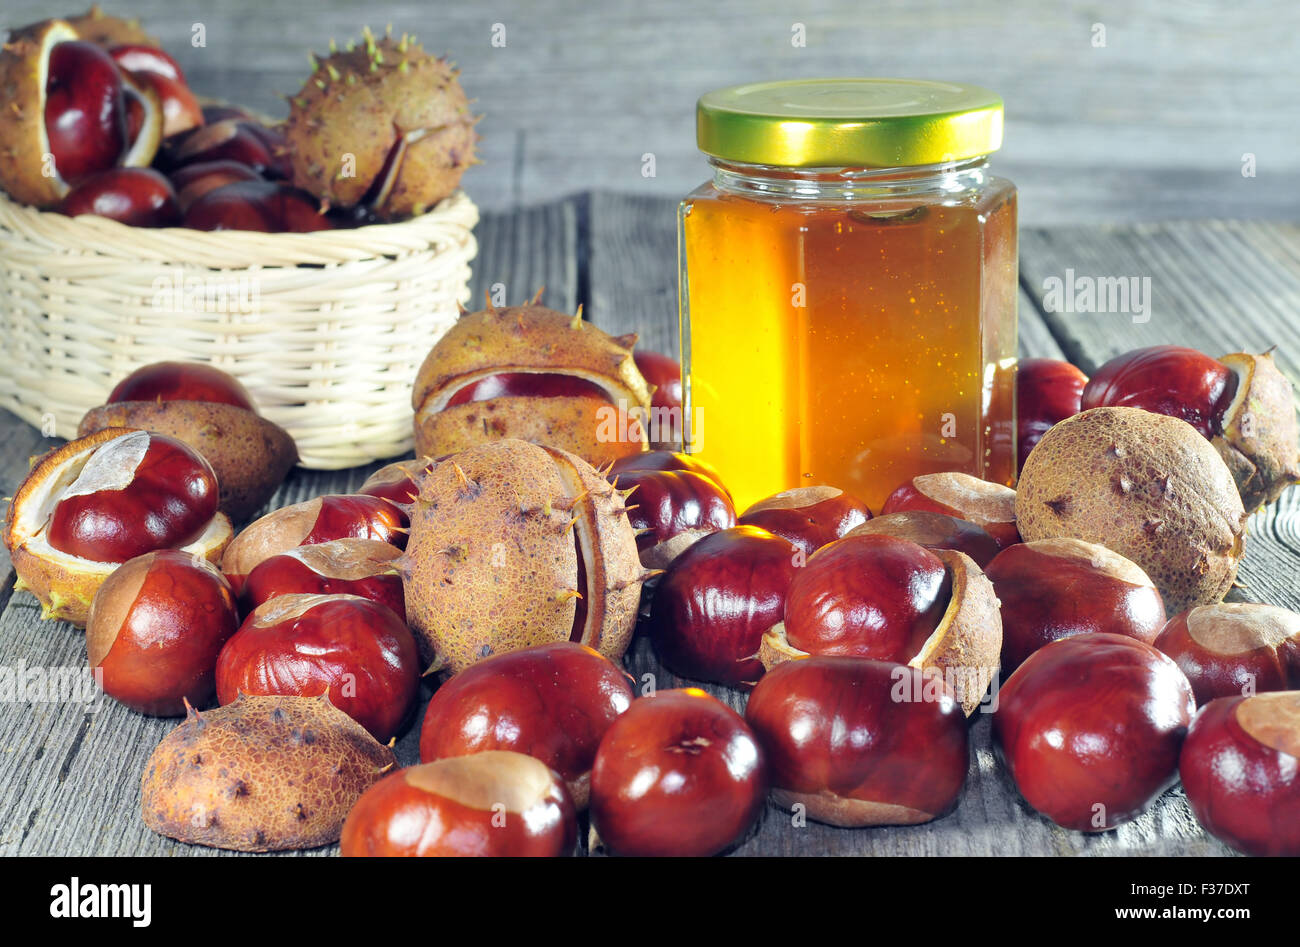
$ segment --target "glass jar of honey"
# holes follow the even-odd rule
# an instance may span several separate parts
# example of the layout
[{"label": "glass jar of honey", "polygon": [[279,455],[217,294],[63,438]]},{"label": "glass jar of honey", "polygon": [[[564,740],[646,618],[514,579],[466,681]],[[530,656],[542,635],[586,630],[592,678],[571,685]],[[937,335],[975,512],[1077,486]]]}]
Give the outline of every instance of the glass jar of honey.
[{"label": "glass jar of honey", "polygon": [[715,465],[733,492],[738,510],[767,495],[798,486],[829,484],[856,494],[876,512],[892,490],[919,473],[961,471],[1010,485],[1015,478],[1015,381],[1017,281],[1016,190],[1009,181],[990,175],[986,158],[1001,145],[1002,101],[991,92],[967,85],[893,79],[833,79],[758,83],[703,95],[697,107],[698,145],[713,166],[713,178],[683,200],[678,215],[680,333],[685,411],[685,450]]}]

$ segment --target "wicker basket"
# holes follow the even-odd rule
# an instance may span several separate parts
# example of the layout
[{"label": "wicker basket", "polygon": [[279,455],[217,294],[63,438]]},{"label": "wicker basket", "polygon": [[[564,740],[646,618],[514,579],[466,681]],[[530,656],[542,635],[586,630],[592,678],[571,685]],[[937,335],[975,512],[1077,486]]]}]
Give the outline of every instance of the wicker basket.
[{"label": "wicker basket", "polygon": [[136,367],[160,360],[191,360],[213,364],[235,375],[250,389],[262,413],[294,436],[304,467],[339,469],[405,453],[412,445],[411,386],[421,360],[468,300],[477,207],[459,191],[423,216],[403,222],[305,234],[275,234],[132,228],[104,218],[73,218],[16,204],[0,194],[0,403],[50,435],[72,437],[85,411],[102,403],[113,385]]}]

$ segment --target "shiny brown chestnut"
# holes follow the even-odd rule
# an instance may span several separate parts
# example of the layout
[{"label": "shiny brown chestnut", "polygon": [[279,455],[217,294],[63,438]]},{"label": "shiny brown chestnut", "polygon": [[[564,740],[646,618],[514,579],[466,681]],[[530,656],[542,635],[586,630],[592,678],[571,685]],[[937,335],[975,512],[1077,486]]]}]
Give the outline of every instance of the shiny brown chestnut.
[{"label": "shiny brown chestnut", "polygon": [[106,694],[139,712],[155,716],[184,715],[186,703],[202,708],[215,694],[215,668],[219,651],[239,626],[231,588],[217,568],[199,556],[174,550],[159,550],[131,559],[111,574],[99,588],[92,601],[86,628],[86,644],[90,669],[102,674],[101,684]]},{"label": "shiny brown chestnut", "polygon": [[691,455],[679,452],[659,449],[647,451],[622,457],[614,461],[608,472],[611,479],[630,471],[665,470],[680,470],[693,472],[707,477],[712,480],[731,498],[730,494],[716,469],[711,465]]},{"label": "shiny brown chestnut", "polygon": [[657,655],[670,669],[688,678],[737,686],[752,684],[764,673],[758,654],[762,635],[784,617],[787,591],[797,571],[795,561],[799,551],[788,541],[756,526],[739,526],[706,536],[676,558],[658,584],[651,603],[650,634]]},{"label": "shiny brown chestnut", "polygon": [[163,112],[163,137],[171,136],[203,124],[203,113],[179,66],[171,56],[156,46],[140,44],[125,44],[111,47],[108,51],[112,59],[135,79],[148,85],[158,95]]},{"label": "shiny brown chestnut", "polygon": [[773,803],[785,809],[802,804],[809,818],[841,827],[924,823],[950,812],[958,802],[969,767],[968,727],[962,708],[939,674],[894,663],[843,657],[813,657],[781,664],[764,677],[750,695],[745,717],[768,756]]},{"label": "shiny brown chestnut", "polygon": [[170,178],[177,195],[177,202],[181,211],[185,212],[199,199],[213,190],[235,182],[261,180],[260,175],[249,166],[233,160],[226,159],[187,164],[171,173]]},{"label": "shiny brown chestnut", "polygon": [[573,855],[577,833],[574,809],[562,780],[543,763],[529,756],[509,751],[488,751],[467,756],[451,757],[392,772],[366,791],[351,809],[341,831],[340,854],[345,857],[448,856],[555,857]]},{"label": "shiny brown chestnut", "polygon": [[1148,644],[1121,635],[1094,633],[1053,641],[1032,654],[999,689],[993,732],[1014,783],[1028,804],[1062,827],[1085,832],[1105,831],[1136,818],[1176,781],[1180,749],[1196,708],[1190,683],[1172,660]]},{"label": "shiny brown chestnut", "polygon": [[241,694],[311,697],[327,693],[331,702],[362,725],[382,744],[394,736],[405,719],[418,691],[420,668],[418,652],[411,632],[392,610],[376,602],[351,595],[288,594],[259,605],[223,647],[216,663],[217,697],[222,706],[232,702]]},{"label": "shiny brown chestnut", "polygon": [[1015,491],[1004,485],[988,482],[964,473],[945,472],[919,475],[896,489],[886,500],[881,510],[882,514],[911,510],[922,510],[950,515],[976,523],[984,529],[1004,548],[1020,541],[1015,521]]},{"label": "shiny brown chestnut", "polygon": [[641,561],[648,569],[664,569],[683,552],[703,537],[736,526],[736,517],[730,498],[712,479],[700,474],[683,470],[670,471],[628,470],[614,478],[614,483],[619,489],[632,491],[628,496],[628,516],[633,529],[637,531],[637,543]]},{"label": "shiny brown chestnut", "polygon": [[809,555],[823,546],[846,535],[849,531],[871,519],[871,511],[860,499],[835,487],[825,486],[809,486],[791,489],[758,501],[745,510],[737,519],[738,524],[758,526],[786,539]]},{"label": "shiny brown chestnut", "polygon": [[651,420],[649,432],[652,449],[675,451],[682,447],[683,411],[683,393],[680,363],[669,356],[649,350],[637,349],[634,353],[634,361],[649,385],[653,386],[651,402]]},{"label": "shiny brown chestnut", "polygon": [[1300,690],[1218,698],[1203,707],[1193,721],[1182,748],[1179,769],[1186,796],[1196,818],[1210,834],[1239,851],[1258,856],[1300,857]]},{"label": "shiny brown chestnut", "polygon": [[151,227],[165,227],[175,225],[181,217],[176,192],[167,178],[150,168],[113,168],[86,175],[70,190],[57,207],[58,212],[73,217],[86,214],[109,218],[130,226]]},{"label": "shiny brown chestnut", "polygon": [[849,531],[846,535],[888,535],[908,540],[931,550],[943,549],[963,552],[977,565],[983,570],[1000,550],[999,545],[983,528],[969,521],[948,515],[919,510],[908,510],[875,517]]},{"label": "shiny brown chestnut", "polygon": [[1172,345],[1159,345],[1132,350],[1111,359],[1096,370],[1082,393],[1082,410],[1103,406],[1121,406],[1134,407],[1179,418],[1189,423],[1208,439],[1222,432],[1222,417],[1236,392],[1237,378],[1227,365],[1194,349]]},{"label": "shiny brown chestnut", "polygon": [[54,44],[45,66],[46,84],[44,112],[46,135],[55,170],[65,182],[74,183],[86,175],[115,166],[126,151],[128,144],[127,109],[122,75],[108,53],[97,45],[80,39]]},{"label": "shiny brown chestnut", "polygon": [[1018,361],[1016,376],[1017,396],[1017,433],[1018,469],[1022,467],[1030,452],[1047,430],[1060,421],[1081,411],[1081,397],[1088,378],[1080,369],[1066,361],[1047,358],[1025,358]]},{"label": "shiny brown chestnut", "polygon": [[747,724],[734,711],[700,689],[659,691],[655,696],[639,699],[610,726],[599,746],[592,771],[590,805],[593,830],[603,845],[616,854],[635,856],[706,856],[716,854],[738,843],[758,820],[767,790],[767,768],[761,748]]},{"label": "shiny brown chestnut", "polygon": [[279,596],[293,594],[349,594],[372,600],[391,609],[404,623],[405,619],[404,592],[402,582],[392,563],[402,552],[390,543],[369,539],[348,537],[316,544],[300,546],[262,561],[245,577],[239,596],[240,611],[246,615],[264,603]]},{"label": "shiny brown chestnut", "polygon": [[333,229],[333,221],[323,214],[315,200],[307,193],[275,181],[247,180],[226,184],[209,191],[194,201],[187,209],[181,225],[191,229],[207,231],[229,230],[274,233],[302,233]]},{"label": "shiny brown chestnut", "polygon": [[395,462],[382,467],[369,476],[356,493],[380,497],[400,506],[412,503],[418,495],[417,478],[436,462],[428,458],[415,458]]},{"label": "shiny brown chestnut", "polygon": [[496,655],[469,667],[441,685],[426,708],[420,740],[420,757],[423,762],[492,750],[509,750],[524,753],[541,761],[563,778],[577,810],[585,810],[589,801],[590,773],[600,740],[616,718],[628,709],[635,697],[631,679],[623,669],[594,650],[575,642],[555,642]]},{"label": "shiny brown chestnut", "polygon": [[1010,674],[1033,652],[1049,642],[1074,635],[1098,632],[1119,633],[1151,645],[1166,623],[1166,613],[1159,593],[1148,575],[1135,563],[1103,546],[1074,539],[1046,539],[1006,547],[985,569],[1001,604],[1003,632],[1002,674]]},{"label": "shiny brown chestnut", "polygon": [[148,364],[132,372],[115,385],[105,402],[111,404],[134,401],[194,401],[227,404],[249,410],[254,410],[251,395],[237,379],[220,369],[201,363],[165,361]]},{"label": "shiny brown chestnut", "polygon": [[1196,607],[1171,618],[1154,641],[1155,646],[1173,659],[1188,677],[1200,706],[1218,697],[1247,696],[1260,692],[1300,689],[1300,614],[1278,607],[1251,603],[1222,603]]},{"label": "shiny brown chestnut", "polygon": [[401,548],[405,547],[409,522],[405,513],[389,500],[367,495],[331,494],[288,506],[267,514],[249,525],[231,542],[223,557],[222,568],[239,591],[245,577],[262,561],[296,547],[316,544],[349,537],[378,540]]}]

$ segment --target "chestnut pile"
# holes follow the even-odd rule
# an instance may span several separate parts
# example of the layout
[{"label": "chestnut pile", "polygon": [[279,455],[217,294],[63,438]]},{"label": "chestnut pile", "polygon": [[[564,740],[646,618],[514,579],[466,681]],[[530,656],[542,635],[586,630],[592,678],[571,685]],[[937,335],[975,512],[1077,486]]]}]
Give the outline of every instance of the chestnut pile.
[{"label": "chestnut pile", "polygon": [[[341,842],[342,855],[573,855],[584,819],[589,846],[624,855],[712,855],[735,848],[754,833],[767,803],[837,827],[911,825],[943,817],[959,804],[971,765],[969,720],[988,712],[1004,770],[1030,808],[1071,831],[1103,832],[1136,818],[1181,777],[1193,813],[1214,836],[1247,853],[1300,855],[1300,615],[1269,605],[1222,602],[1243,554],[1246,513],[1300,477],[1294,412],[1268,356],[1196,357],[1180,375],[1167,347],[1122,355],[1090,380],[1067,364],[1030,359],[1020,375],[1020,433],[1030,442],[1017,489],[954,472],[920,475],[897,487],[878,514],[835,485],[804,485],[738,509],[719,472],[697,457],[655,446],[653,408],[681,403],[675,363],[534,302],[468,314],[429,354],[412,389],[418,455],[375,471],[355,493],[322,495],[267,512],[235,534],[231,524],[259,509],[294,457],[239,386],[219,372],[166,364],[137,371],[83,422],[83,436],[39,460],[11,503],[4,534],[22,583],[41,598],[46,615],[85,624],[88,659],[109,694],[139,713],[186,718],[154,751],[142,780],[142,817],[153,830],[192,843],[261,852]],[[621,661],[638,629],[666,667],[687,680],[730,687],[727,704],[693,686],[663,691],[628,676]],[[439,682],[419,721],[419,764],[398,769],[391,742],[415,720],[422,672]]]},{"label": "chestnut pile", "polygon": [[0,88],[5,89],[6,107],[0,113],[0,185],[15,201],[73,216],[91,213],[133,226],[299,233],[403,219],[421,214],[455,191],[465,170],[475,162],[475,121],[453,65],[427,53],[410,37],[377,36],[365,29],[361,41],[312,60],[313,72],[291,102],[287,121],[272,123],[234,105],[200,105],[177,62],[135,23],[109,17],[94,6],[85,16],[48,20],[13,30],[0,56]]}]

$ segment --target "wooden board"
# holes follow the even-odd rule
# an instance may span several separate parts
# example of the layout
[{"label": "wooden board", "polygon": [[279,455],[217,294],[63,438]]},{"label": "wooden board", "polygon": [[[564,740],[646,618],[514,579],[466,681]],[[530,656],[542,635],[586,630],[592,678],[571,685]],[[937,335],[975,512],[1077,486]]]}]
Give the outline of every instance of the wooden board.
[{"label": "wooden board", "polygon": [[[1291,354],[1300,354],[1300,338],[1286,316],[1286,301],[1300,300],[1300,241],[1294,227],[1216,223],[1116,229],[1026,230],[1022,235],[1021,353],[1057,355],[1062,348],[1090,368],[1117,349],[1169,340],[1216,350],[1275,341]],[[212,850],[180,845],[146,830],[138,817],[138,782],[147,754],[175,722],[144,718],[104,699],[91,706],[74,703],[0,703],[0,854],[219,854]],[[612,330],[639,329],[646,344],[669,351],[676,343],[674,200],[597,194],[516,214],[487,214],[480,225],[474,296],[501,282],[511,303],[527,297],[545,283],[547,304],[570,312],[582,299],[593,322]],[[974,721],[971,772],[960,805],[952,815],[925,826],[852,831],[817,825],[795,826],[786,812],[768,806],[759,829],[736,850],[742,855],[1047,854],[1228,854],[1228,850],[1201,831],[1177,788],[1139,819],[1113,832],[1091,837],[1059,829],[1026,808],[993,755],[987,716]],[[1141,328],[1109,335],[1092,320],[1041,314],[1042,279],[1069,266],[1098,275],[1133,273],[1136,266],[1159,276],[1157,316]],[[1300,498],[1293,490],[1277,508],[1253,518],[1241,589],[1233,595],[1300,609]],[[11,594],[13,580],[6,567],[0,588],[0,667],[83,667],[85,658],[83,635],[66,625],[40,622],[35,601],[25,593]],[[10,493],[26,469],[26,455],[50,444],[10,416],[0,415],[0,484]],[[373,467],[325,474],[295,471],[271,503],[278,506],[325,492],[347,491],[362,481]],[[687,684],[659,666],[646,640],[638,639],[626,663],[640,684],[664,688]],[[419,716],[397,744],[402,763],[416,762]],[[709,685],[705,688],[740,710],[744,695]],[[1233,318],[1221,318],[1216,300],[1234,301]],[[331,846],[309,854],[333,854]]]}]

